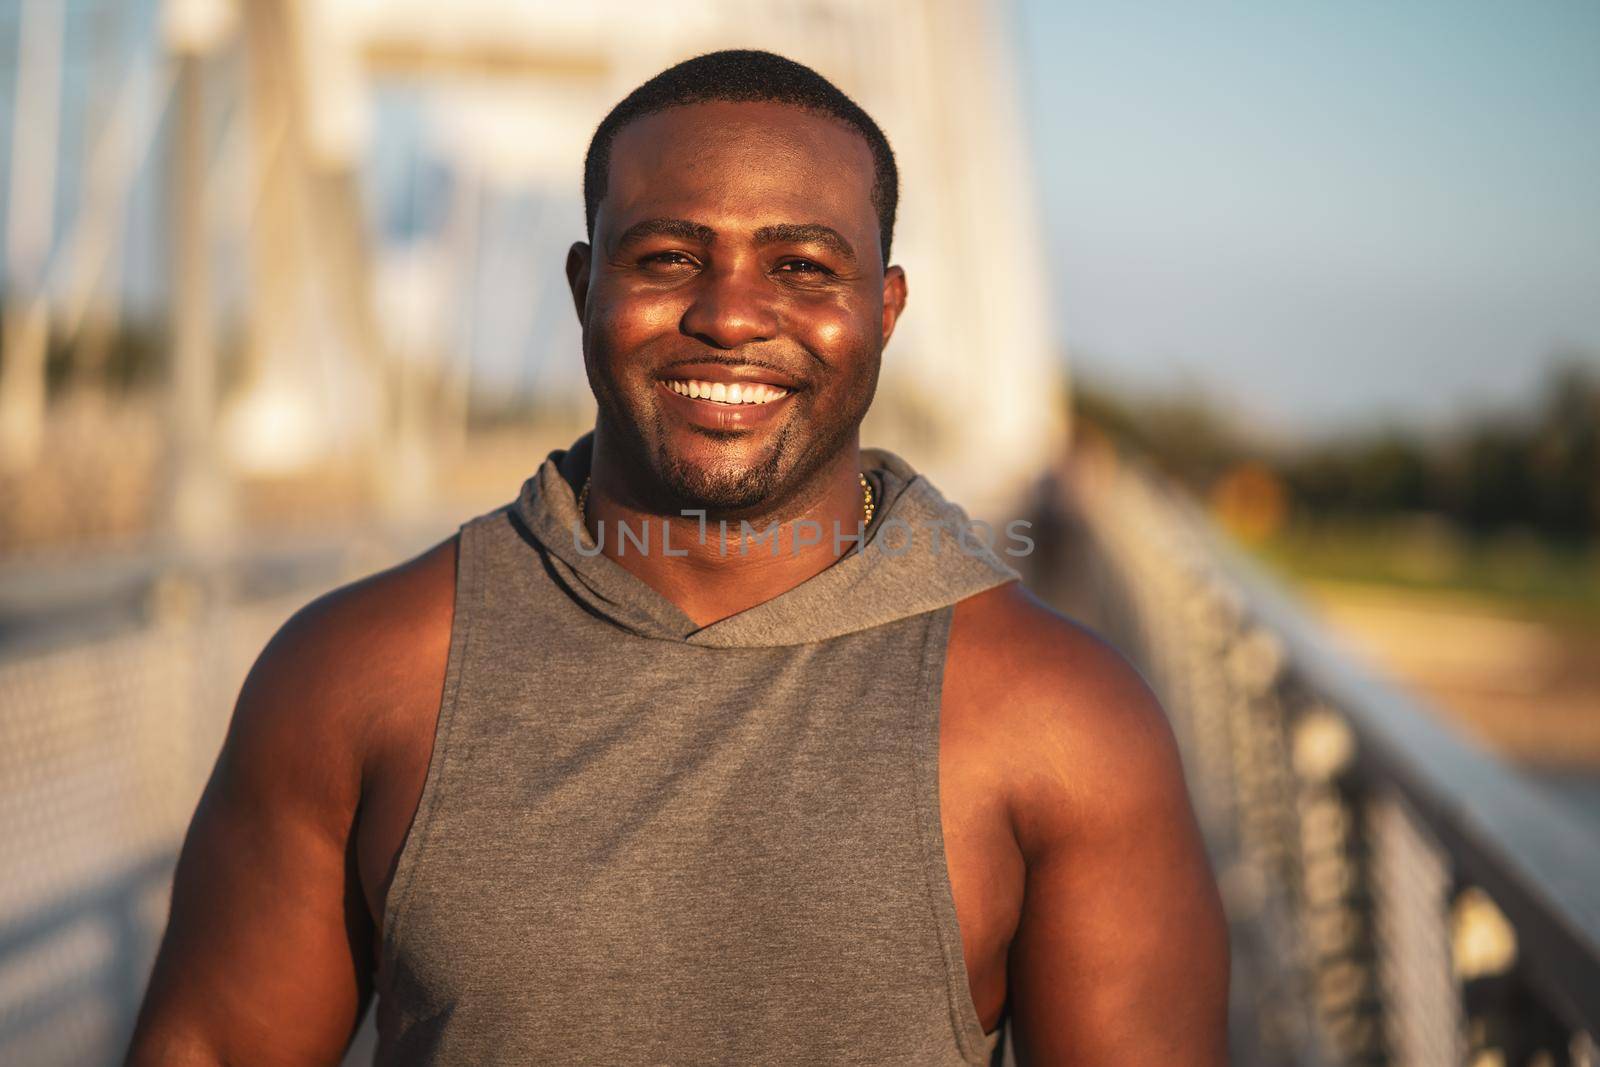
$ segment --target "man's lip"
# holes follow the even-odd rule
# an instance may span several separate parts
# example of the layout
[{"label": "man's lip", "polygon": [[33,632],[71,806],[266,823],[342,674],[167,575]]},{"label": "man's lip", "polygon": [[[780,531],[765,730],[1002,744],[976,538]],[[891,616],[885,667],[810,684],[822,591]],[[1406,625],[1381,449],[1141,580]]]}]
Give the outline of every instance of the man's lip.
[{"label": "man's lip", "polygon": [[753,383],[767,385],[793,392],[803,388],[798,380],[765,366],[698,363],[676,364],[658,373],[658,379],[664,381],[686,381],[693,380],[725,385]]},{"label": "man's lip", "polygon": [[656,386],[666,410],[675,413],[686,422],[704,429],[726,432],[753,430],[771,424],[791,401],[793,394],[785,394],[762,404],[728,404],[690,397],[676,392],[667,385],[668,379],[660,379]]}]

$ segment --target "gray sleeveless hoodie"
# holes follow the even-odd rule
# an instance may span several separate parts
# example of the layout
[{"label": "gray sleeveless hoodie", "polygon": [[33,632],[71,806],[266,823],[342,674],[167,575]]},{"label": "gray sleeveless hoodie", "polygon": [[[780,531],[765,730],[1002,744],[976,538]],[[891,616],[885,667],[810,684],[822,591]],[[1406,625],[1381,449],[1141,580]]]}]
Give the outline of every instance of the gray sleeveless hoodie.
[{"label": "gray sleeveless hoodie", "polygon": [[953,535],[966,516],[892,453],[862,452],[880,506],[863,548],[780,596],[704,628],[613,560],[596,554],[581,529],[573,487],[587,475],[591,438],[552,454],[513,502],[461,527],[454,621],[444,691],[426,784],[389,892],[378,979],[379,1064],[978,1065],[990,1062],[999,1034],[985,1036],[970,995],[944,850],[938,795],[938,721],[943,663],[953,603],[1017,576],[995,555]]}]

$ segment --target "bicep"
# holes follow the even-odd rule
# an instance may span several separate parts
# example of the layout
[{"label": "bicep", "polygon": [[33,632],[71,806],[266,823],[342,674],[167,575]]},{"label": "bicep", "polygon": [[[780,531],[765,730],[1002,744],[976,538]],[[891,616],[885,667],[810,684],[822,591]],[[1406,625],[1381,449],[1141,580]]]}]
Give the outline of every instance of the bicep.
[{"label": "bicep", "polygon": [[347,746],[325,718],[298,707],[306,664],[291,652],[268,648],[242,692],[226,742],[184,842],[174,882],[171,912],[134,1043],[132,1062],[337,1063],[366,1002],[371,933],[353,864],[353,818],[359,787]]},{"label": "bicep", "polygon": [[1220,1065],[1226,1060],[1227,933],[1216,889],[1187,797],[1176,750],[1159,707],[1136,680],[1115,686],[1124,707],[1113,710],[1109,735],[1097,736],[1094,728],[1056,739],[1075,751],[1072,757],[1040,774],[1037,817],[1021,922],[1010,956],[1012,1007],[1018,1054],[1022,1064],[1119,1065]]}]

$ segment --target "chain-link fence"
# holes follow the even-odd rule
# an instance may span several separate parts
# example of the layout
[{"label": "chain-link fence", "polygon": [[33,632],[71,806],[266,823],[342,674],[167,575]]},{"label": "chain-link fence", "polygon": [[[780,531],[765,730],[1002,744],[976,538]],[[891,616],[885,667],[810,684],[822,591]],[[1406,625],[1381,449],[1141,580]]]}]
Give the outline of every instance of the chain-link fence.
[{"label": "chain-link fence", "polygon": [[[57,623],[44,640],[0,645],[0,1064],[76,1067],[120,1061],[167,916],[171,877],[181,839],[222,741],[233,703],[248,668],[279,624],[325,587],[377,569],[430,542],[440,524],[425,524],[325,543],[252,550],[199,571],[177,572],[158,559],[105,580],[107,606],[78,626]],[[14,584],[72,585],[67,576],[26,576],[11,562],[3,576]],[[120,622],[103,625],[113,599],[132,599]]]},{"label": "chain-link fence", "polygon": [[85,1064],[110,1062],[126,1038],[165,919],[170,877],[179,841],[219,746],[232,699],[252,658],[295,605],[282,600],[230,607],[0,664],[0,892],[0,1063]]},{"label": "chain-link fence", "polygon": [[1570,1065],[1594,1065],[1600,1021],[1600,858],[1584,828],[1550,807],[1510,770],[1463,741],[1429,713],[1333,650],[1299,610],[1212,536],[1203,518],[1153,476],[1108,457],[1080,461],[1053,485],[1055,515],[1080,550],[1061,567],[1073,606],[1138,661],[1171,713],[1234,930],[1235,974],[1233,1044],[1241,1064]]}]

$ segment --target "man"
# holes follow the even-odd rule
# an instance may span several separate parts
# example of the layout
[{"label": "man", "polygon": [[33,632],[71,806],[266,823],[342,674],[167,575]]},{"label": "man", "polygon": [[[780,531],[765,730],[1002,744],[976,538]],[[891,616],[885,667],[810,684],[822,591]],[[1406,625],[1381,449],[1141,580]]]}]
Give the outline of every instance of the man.
[{"label": "man", "polygon": [[600,124],[585,169],[589,242],[573,246],[567,267],[598,412],[594,433],[548,460],[515,500],[417,559],[316,600],[282,628],[253,669],[179,861],[172,915],[131,1052],[134,1064],[336,1063],[376,988],[380,1063],[984,1064],[1007,1016],[1023,1064],[1222,1064],[1227,969],[1224,927],[1163,713],[1137,676],[1109,647],[1029,597],[993,550],[960,533],[964,516],[897,456],[858,448],[858,430],[907,291],[903,271],[887,264],[898,188],[892,153],[873,120],[815,72],[769,53],[721,52],[685,62],[638,88]]}]

